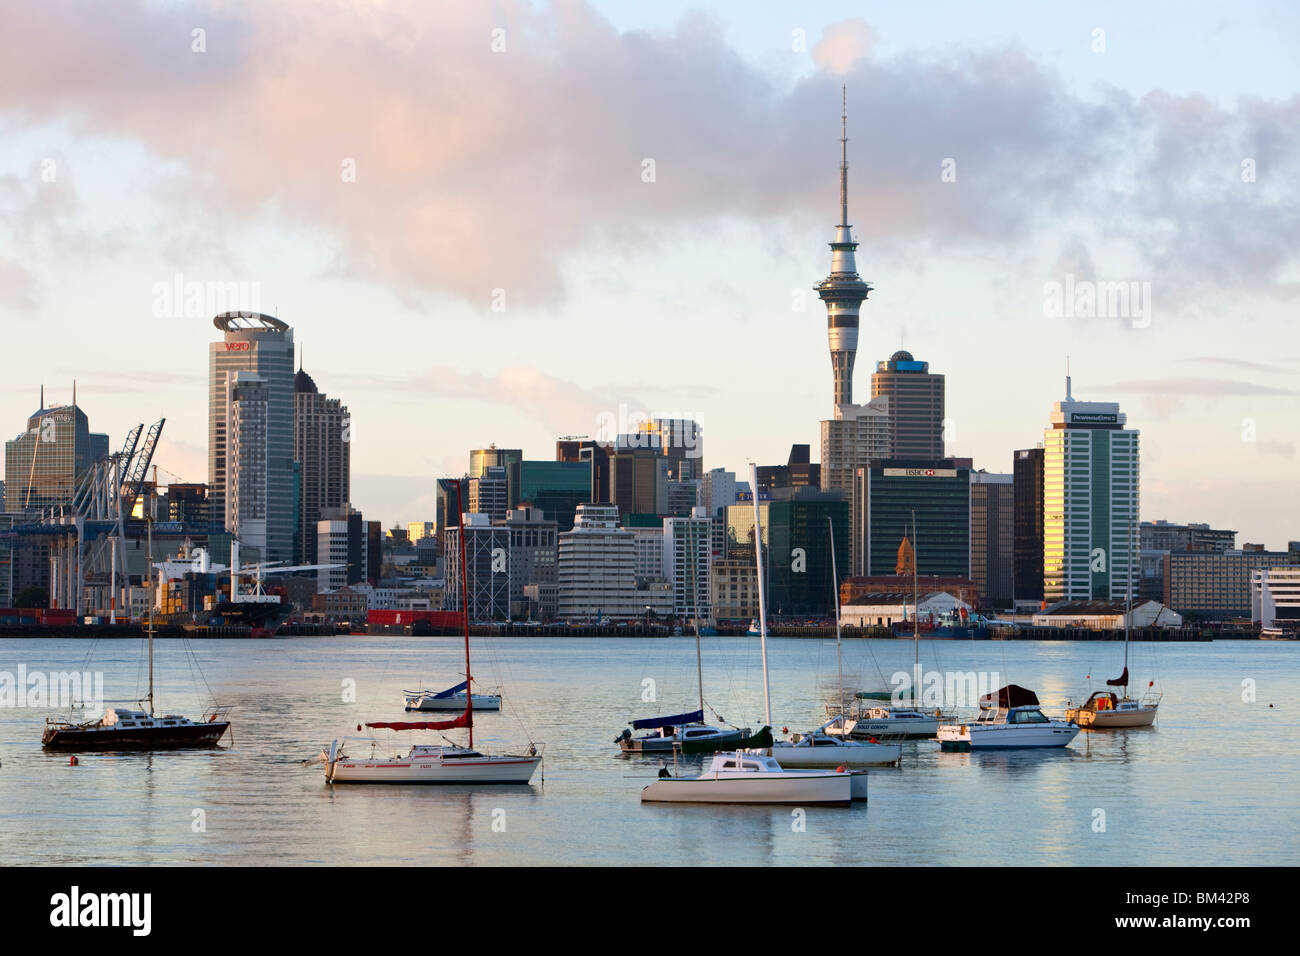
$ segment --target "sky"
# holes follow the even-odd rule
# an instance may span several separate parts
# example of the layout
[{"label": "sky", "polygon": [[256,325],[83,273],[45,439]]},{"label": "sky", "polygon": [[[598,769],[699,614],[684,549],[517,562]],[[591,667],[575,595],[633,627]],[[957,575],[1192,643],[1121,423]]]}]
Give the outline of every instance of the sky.
[{"label": "sky", "polygon": [[[947,378],[948,451],[990,471],[1010,471],[1013,450],[1038,444],[1069,367],[1076,399],[1118,402],[1141,434],[1143,520],[1203,521],[1276,548],[1300,537],[1300,336],[1295,326],[1300,277],[1300,10],[1282,3],[1062,3],[444,2],[0,2],[0,319],[7,357],[0,385],[0,430],[16,436],[40,397],[77,402],[115,447],[132,424],[168,418],[157,458],[163,480],[206,481],[207,349],[226,292],[289,323],[315,383],[351,409],[354,506],[388,525],[433,518],[433,478],[465,471],[469,449],[493,443],[551,459],[556,436],[594,434],[600,421],[652,414],[700,421],[705,468],[783,462],[793,442],[816,444],[833,397],[824,310],[811,287],[827,274],[837,208],[841,89],[848,88],[849,207],[860,272],[875,288],[863,307],[854,396],[866,400],[873,366],[902,346]],[[1123,287],[1114,315],[1086,306]]]}]

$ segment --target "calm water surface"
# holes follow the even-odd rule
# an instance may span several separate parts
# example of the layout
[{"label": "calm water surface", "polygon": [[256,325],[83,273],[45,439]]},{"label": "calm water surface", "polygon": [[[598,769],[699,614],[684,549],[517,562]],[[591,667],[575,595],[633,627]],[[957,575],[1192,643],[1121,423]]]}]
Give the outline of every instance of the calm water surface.
[{"label": "calm water surface", "polygon": [[[945,755],[933,741],[905,744],[902,768],[872,771],[870,803],[847,809],[809,809],[800,833],[789,808],[671,807],[639,804],[639,790],[654,778],[659,760],[621,756],[612,740],[635,717],[695,708],[695,646],[692,639],[475,639],[475,672],[485,687],[503,684],[507,710],[477,716],[475,742],[482,749],[545,744],[545,762],[530,788],[327,787],[319,764],[301,763],[364,720],[404,719],[402,689],[455,683],[464,667],[456,638],[375,637],[192,642],[196,672],[181,640],[156,644],[159,708],[196,717],[208,702],[198,672],[222,703],[233,705],[233,738],[214,751],[82,756],[77,767],[39,747],[45,709],[0,710],[0,843],[10,864],[398,864],[653,865],[1142,864],[1300,864],[1300,735],[1289,715],[1300,699],[1300,646],[1283,641],[1132,646],[1134,686],[1154,677],[1164,696],[1156,729],[1079,735],[1065,751]],[[1121,669],[1122,646],[1113,643],[922,642],[922,666],[939,671],[988,671],[1037,691],[1047,713],[1060,716],[1066,698]],[[104,672],[105,698],[130,701],[143,693],[142,646],[136,641],[45,640],[0,640],[0,672],[91,668]],[[769,648],[776,729],[808,730],[820,723],[824,695],[836,672],[834,644],[824,640],[771,640]],[[757,640],[705,638],[705,698],[730,721],[757,728],[762,722],[762,685]],[[843,666],[860,687],[879,688],[893,672],[911,667],[910,641],[845,641]],[[385,737],[404,753],[411,733]],[[1246,680],[1255,681],[1256,702],[1242,701]],[[207,830],[194,832],[195,810],[203,810]],[[343,700],[348,681],[355,681],[356,703]]]}]

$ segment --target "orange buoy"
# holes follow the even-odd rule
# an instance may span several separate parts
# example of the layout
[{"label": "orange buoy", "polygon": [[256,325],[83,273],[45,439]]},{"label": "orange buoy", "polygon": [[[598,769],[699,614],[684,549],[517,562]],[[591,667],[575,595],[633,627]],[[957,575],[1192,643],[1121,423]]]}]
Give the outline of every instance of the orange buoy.
[{"label": "orange buoy", "polygon": [[836,769],[836,773],[844,773],[847,769],[845,765],[839,765]]}]

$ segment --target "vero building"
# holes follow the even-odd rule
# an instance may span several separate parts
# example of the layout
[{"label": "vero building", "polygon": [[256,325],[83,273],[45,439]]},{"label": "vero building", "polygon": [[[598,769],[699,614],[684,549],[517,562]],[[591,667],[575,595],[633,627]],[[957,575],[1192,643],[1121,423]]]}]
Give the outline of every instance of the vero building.
[{"label": "vero building", "polygon": [[1054,405],[1049,428],[1045,430],[1043,464],[1044,600],[1050,605],[1058,601],[1123,600],[1131,589],[1134,600],[1138,598],[1139,431],[1126,428],[1126,417],[1117,403],[1080,401],[1072,398],[1070,380],[1066,379],[1066,398]]}]

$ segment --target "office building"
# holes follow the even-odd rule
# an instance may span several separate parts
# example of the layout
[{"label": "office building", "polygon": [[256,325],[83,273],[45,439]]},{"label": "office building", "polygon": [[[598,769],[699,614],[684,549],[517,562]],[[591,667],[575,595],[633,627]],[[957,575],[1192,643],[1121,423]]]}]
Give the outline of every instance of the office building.
[{"label": "office building", "polygon": [[[768,612],[779,617],[804,617],[833,618],[839,582],[850,573],[838,556],[847,554],[849,539],[849,503],[841,492],[825,492],[810,488],[793,488],[774,491],[772,500],[768,502],[765,526],[767,542],[765,568],[769,584]],[[836,568],[839,580],[832,574],[832,539],[834,543]]]},{"label": "office building", "polygon": [[[225,528],[251,553],[263,560],[272,560],[268,552],[269,499],[272,493],[268,472],[268,419],[269,391],[266,380],[255,373],[237,370],[228,375],[226,468],[225,475]],[[293,473],[291,469],[287,476],[291,484]]]},{"label": "office building", "polygon": [[1068,376],[1065,399],[1055,404],[1044,437],[1044,598],[1050,605],[1061,601],[1122,600],[1128,594],[1138,595],[1139,431],[1125,428],[1126,417],[1117,403],[1074,400]]},{"label": "office building", "polygon": [[520,467],[520,501],[540,509],[547,519],[555,521],[559,532],[571,530],[578,504],[592,501],[592,460],[588,459],[576,461],[523,460]]},{"label": "office building", "polygon": [[636,581],[636,549],[634,532],[619,526],[619,511],[615,505],[584,503],[578,507],[573,530],[558,535],[558,567],[557,616],[566,621],[632,620],[645,616],[647,602],[643,593],[638,591]]},{"label": "office building", "polygon": [[1243,549],[1234,551],[1172,552],[1166,554],[1164,562],[1164,604],[1187,617],[1199,620],[1245,619],[1252,613],[1251,579],[1256,570],[1285,566],[1290,563],[1288,552]]},{"label": "office building", "polygon": [[1014,533],[1014,474],[998,474],[979,471],[971,473],[971,565],[970,576],[977,583],[983,605],[990,608],[1010,607],[1013,595]]},{"label": "office building", "polygon": [[873,287],[859,276],[855,261],[856,242],[852,238],[848,215],[847,117],[845,108],[842,113],[840,181],[840,223],[836,226],[835,240],[830,244],[832,259],[830,274],[814,287],[827,309],[827,324],[833,376],[833,405],[852,404],[852,380],[858,340],[860,306]]},{"label": "office building", "polygon": [[320,392],[310,375],[300,367],[294,378],[294,439],[296,459],[299,463],[298,527],[295,561],[310,564],[310,557],[316,554],[315,537],[317,524],[324,512],[345,506],[350,500],[350,478],[351,422],[348,410],[338,399],[331,399]]},{"label": "office building", "polygon": [[664,519],[662,536],[663,544],[663,564],[666,578],[671,582],[673,597],[673,614],[679,620],[705,624],[713,618],[710,597],[710,567],[713,555],[712,538],[712,520],[704,508],[695,508],[689,517],[672,517]]},{"label": "office building", "polygon": [[571,463],[585,462],[589,464],[591,469],[591,490],[587,500],[593,503],[606,503],[610,501],[610,480],[609,457],[613,446],[609,443],[584,438],[574,439],[562,438],[556,442],[556,461]]},{"label": "office building", "polygon": [[469,615],[470,622],[508,621],[511,615],[511,572],[509,556],[511,530],[503,525],[493,525],[486,514],[468,513],[464,515],[465,568],[462,576],[461,528],[449,528],[446,534],[446,600],[449,608],[462,608],[462,588],[467,586]]},{"label": "office building", "polygon": [[538,587],[535,611],[543,620],[553,617],[555,610],[553,603],[558,582],[558,543],[556,522],[545,517],[541,510],[532,506],[523,505],[508,512],[503,526],[509,531],[510,590],[511,618],[527,618],[530,613],[530,603],[525,590],[530,586]]},{"label": "office building", "polygon": [[[222,340],[209,345],[209,408],[208,477],[210,508],[214,521],[224,521],[224,529],[236,533],[239,525],[254,531],[263,560],[292,561],[294,549],[296,497],[294,475],[294,347],[292,331],[286,323],[268,315],[232,312],[215,316],[214,324],[222,333]],[[264,418],[264,436],[253,439],[258,446],[254,452],[242,451],[238,445],[239,434],[232,426],[234,395],[241,394],[251,401],[252,391],[234,389],[235,374],[243,373],[250,388],[258,379],[263,394],[257,415]],[[256,518],[241,514],[238,503],[232,500],[233,469],[237,461],[246,467],[252,454],[264,455],[263,475],[256,495],[260,512]]]},{"label": "office building", "polygon": [[715,621],[748,622],[758,619],[759,607],[756,566],[753,557],[718,557],[712,562],[710,572],[711,590],[710,594]]},{"label": "office building", "polygon": [[933,460],[944,458],[945,380],[943,375],[929,373],[928,362],[918,361],[906,350],[898,350],[886,361],[878,362],[871,381],[873,402],[882,398],[887,401],[891,422],[891,457],[900,459]]},{"label": "office building", "polygon": [[108,455],[108,438],[106,434],[90,432],[86,414],[77,404],[74,385],[72,405],[46,405],[42,387],[39,409],[27,418],[25,430],[15,438],[5,443],[5,463],[3,507],[5,512],[37,511],[70,503],[82,479],[94,460]]},{"label": "office building", "polygon": [[1256,569],[1252,571],[1251,588],[1251,620],[1263,629],[1293,637],[1300,637],[1300,564]]},{"label": "office building", "polygon": [[470,478],[468,484],[469,497],[467,510],[474,513],[486,515],[494,523],[504,521],[510,508],[510,487],[507,467],[493,465],[485,467],[478,476]]},{"label": "office building", "polygon": [[866,577],[889,573],[897,567],[900,546],[906,536],[915,550],[915,563],[920,574],[967,578],[971,575],[971,510],[970,469],[951,459],[916,461],[887,459],[856,470],[853,492],[853,508],[858,518],[852,530],[855,544],[853,574]]},{"label": "office building", "polygon": [[184,525],[186,531],[191,530],[197,533],[205,533],[212,529],[212,518],[207,484],[201,483],[185,483],[175,482],[167,486],[166,499],[167,506],[166,520]]},{"label": "office building", "polygon": [[619,507],[620,515],[626,516],[634,513],[663,514],[666,508],[667,488],[670,463],[661,453],[656,434],[643,439],[640,435],[621,436],[609,458],[610,480],[610,501]]},{"label": "office building", "polygon": [[459,511],[469,510],[469,480],[465,478],[438,478],[435,483],[435,516],[436,534],[439,540],[440,553],[446,555],[446,531],[457,527]]},{"label": "office building", "polygon": [[696,504],[706,508],[709,515],[716,515],[722,510],[736,502],[738,487],[735,473],[721,468],[713,468],[701,477]]},{"label": "office building", "polygon": [[314,538],[317,548],[313,563],[338,565],[338,567],[320,569],[316,572],[318,592],[324,592],[366,582],[369,563],[369,535],[361,513],[346,506],[326,509],[317,523]]},{"label": "office building", "polygon": [[756,471],[759,492],[766,492],[781,488],[804,487],[819,488],[821,484],[821,465],[810,461],[810,446],[806,444],[793,444],[785,465],[758,465]]},{"label": "office building", "polygon": [[492,468],[504,469],[507,508],[513,508],[519,503],[520,481],[520,468],[523,457],[522,449],[498,449],[494,444],[485,449],[472,449],[469,454],[469,479],[483,477]]},{"label": "office building", "polygon": [[1220,552],[1234,550],[1236,546],[1236,531],[1223,529],[1211,529],[1207,524],[1199,523],[1179,524],[1161,520],[1151,522],[1142,522],[1139,531],[1140,548],[1144,551],[1193,552],[1216,551]]},{"label": "office building", "polygon": [[1043,509],[1044,449],[1040,447],[1016,450],[1013,457],[1014,531],[1014,595],[1016,600],[1041,603],[1043,594],[1044,514]]}]

